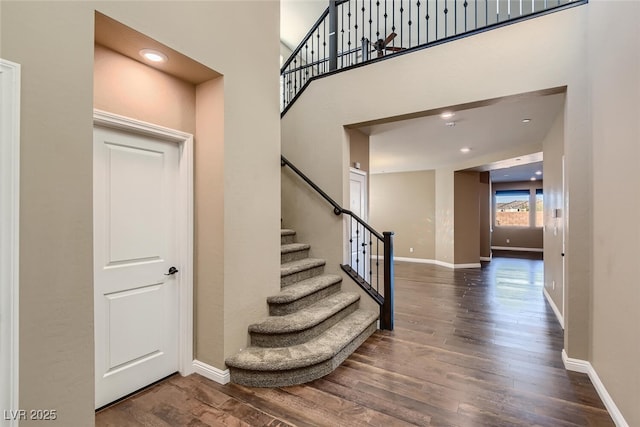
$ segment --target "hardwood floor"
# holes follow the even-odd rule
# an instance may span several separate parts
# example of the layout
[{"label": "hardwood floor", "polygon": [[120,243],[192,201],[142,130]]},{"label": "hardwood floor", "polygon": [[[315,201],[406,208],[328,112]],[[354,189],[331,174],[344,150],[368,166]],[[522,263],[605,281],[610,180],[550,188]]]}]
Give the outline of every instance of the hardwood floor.
[{"label": "hardwood floor", "polygon": [[184,378],[176,375],[129,399],[96,414],[96,426],[380,426],[427,425],[436,426],[586,426],[601,427],[614,425],[587,376],[564,370],[561,358],[563,332],[542,294],[543,261],[508,258],[495,258],[481,269],[453,270],[432,265],[403,263],[396,264],[396,327],[394,332],[376,332],[332,374],[303,386],[269,389],[250,388],[230,384],[222,386],[195,374]]}]

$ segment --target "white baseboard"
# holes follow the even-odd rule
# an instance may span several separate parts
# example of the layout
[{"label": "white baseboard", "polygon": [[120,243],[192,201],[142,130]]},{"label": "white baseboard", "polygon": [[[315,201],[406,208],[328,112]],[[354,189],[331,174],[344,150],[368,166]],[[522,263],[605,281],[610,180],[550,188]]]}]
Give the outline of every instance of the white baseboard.
[{"label": "white baseboard", "polygon": [[491,249],[494,250],[516,251],[533,252],[538,252],[542,253],[544,249],[538,248],[514,247],[494,246],[491,246]]},{"label": "white baseboard", "polygon": [[394,257],[394,261],[400,261],[416,263],[428,264],[432,264],[454,269],[471,268],[480,268],[482,264],[478,263],[458,264],[454,264],[442,261],[430,259],[426,259],[405,257]]},{"label": "white baseboard", "polygon": [[626,421],[596,372],[590,362],[579,359],[569,358],[564,348],[562,351],[562,359],[566,370],[584,373],[588,375],[597,392],[617,427],[629,427],[629,425]]},{"label": "white baseboard", "polygon": [[492,256],[486,257],[481,256],[480,259],[480,261],[490,262],[492,260]]},{"label": "white baseboard", "polygon": [[564,319],[562,314],[546,289],[547,288],[543,288],[543,293],[547,301],[551,307],[555,314],[563,330],[565,329],[564,323]]},{"label": "white baseboard", "polygon": [[207,378],[220,384],[226,384],[230,382],[230,374],[228,369],[225,370],[221,370],[212,366],[197,360],[193,360],[193,371]]}]

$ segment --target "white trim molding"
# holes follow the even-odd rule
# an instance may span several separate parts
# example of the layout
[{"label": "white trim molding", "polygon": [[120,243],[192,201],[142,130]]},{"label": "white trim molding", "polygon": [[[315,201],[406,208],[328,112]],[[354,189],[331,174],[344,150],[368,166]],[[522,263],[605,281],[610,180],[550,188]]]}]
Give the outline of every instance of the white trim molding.
[{"label": "white trim molding", "polygon": [[566,370],[568,370],[587,374],[617,427],[629,427],[629,425],[626,421],[615,403],[603,384],[594,368],[590,362],[584,360],[571,358],[569,358],[564,348],[562,351],[562,359]]},{"label": "white trim molding", "polygon": [[547,301],[551,307],[559,322],[563,330],[565,329],[564,323],[564,319],[562,314],[546,289],[547,288],[543,288],[543,293]]},{"label": "white trim molding", "polygon": [[217,368],[200,361],[194,359],[192,366],[192,370],[196,373],[201,375],[213,381],[223,385],[230,382],[230,373],[228,369],[224,370],[221,370]]},{"label": "white trim molding", "polygon": [[495,246],[491,246],[491,249],[494,250],[514,251],[531,252],[538,252],[542,253],[544,249],[540,248],[529,248],[523,247]]},{"label": "white trim molding", "polygon": [[179,298],[179,370],[181,374],[185,376],[193,373],[193,261],[193,232],[194,228],[193,219],[193,154],[193,135],[183,132],[111,113],[94,109],[94,125],[102,126],[138,134],[146,135],[178,144],[180,149],[179,170],[179,181],[177,187],[177,198],[182,209],[178,212],[177,223],[178,233],[177,246],[180,265],[180,274],[176,277],[180,291]]},{"label": "white trim molding", "polygon": [[486,257],[481,256],[480,259],[480,261],[488,262],[492,261],[492,256]]},{"label": "white trim molding", "polygon": [[[455,264],[437,260],[429,259],[416,258],[406,257],[394,257],[394,261],[400,261],[416,263],[431,264],[437,265],[453,269],[481,268],[481,264],[477,263]],[[381,256],[380,259],[384,259]]]},{"label": "white trim molding", "polygon": [[[19,238],[20,146],[20,81],[21,65],[0,59],[0,134],[0,385],[0,408],[17,413],[19,406]],[[18,426],[18,419],[3,420],[0,425],[9,427]]]}]

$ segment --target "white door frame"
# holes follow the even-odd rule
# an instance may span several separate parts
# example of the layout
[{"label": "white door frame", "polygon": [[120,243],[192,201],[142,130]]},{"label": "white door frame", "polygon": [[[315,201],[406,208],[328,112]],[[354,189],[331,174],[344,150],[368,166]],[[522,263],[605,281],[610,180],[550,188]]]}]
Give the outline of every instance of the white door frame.
[{"label": "white door frame", "polygon": [[[0,407],[10,414],[16,414],[18,410],[19,386],[19,205],[20,143],[20,65],[12,62],[0,59],[0,237],[0,399]],[[1,426],[18,426],[17,416],[7,420],[2,416]]]},{"label": "white door frame", "polygon": [[[353,175],[355,175],[361,178],[364,186],[364,190],[361,200],[364,207],[361,219],[368,223],[368,173],[365,171],[351,167],[349,169],[349,183]],[[347,265],[351,265],[352,253],[349,243],[351,236],[351,230],[349,226],[350,217],[345,215],[343,225],[345,239],[344,240],[344,260]],[[349,201],[351,196],[349,193]],[[352,209],[350,205],[348,209]]]},{"label": "white door frame", "polygon": [[180,273],[176,278],[179,289],[179,372],[184,376],[193,373],[193,135],[153,124],[94,109],[94,124],[133,133],[140,134],[175,143],[179,145],[179,167],[177,189],[176,206],[181,207],[177,211],[177,257],[176,262],[180,266]]}]

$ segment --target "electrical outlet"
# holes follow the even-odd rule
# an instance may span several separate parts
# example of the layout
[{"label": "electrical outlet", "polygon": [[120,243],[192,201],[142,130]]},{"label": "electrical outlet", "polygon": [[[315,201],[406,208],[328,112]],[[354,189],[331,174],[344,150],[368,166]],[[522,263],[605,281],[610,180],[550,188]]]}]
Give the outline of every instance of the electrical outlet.
[{"label": "electrical outlet", "polygon": [[412,247],[410,247],[409,250],[410,253],[413,253],[414,252],[414,248]]}]

